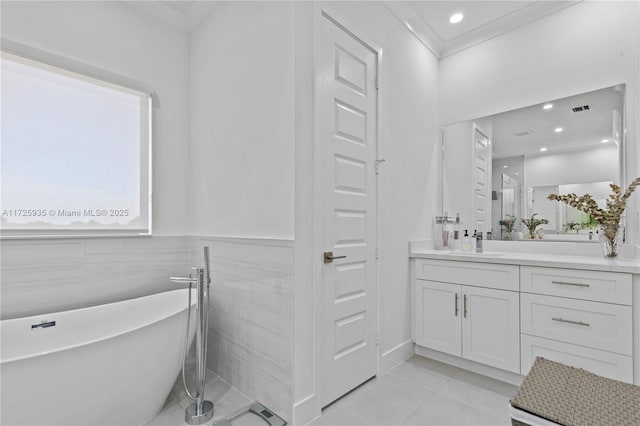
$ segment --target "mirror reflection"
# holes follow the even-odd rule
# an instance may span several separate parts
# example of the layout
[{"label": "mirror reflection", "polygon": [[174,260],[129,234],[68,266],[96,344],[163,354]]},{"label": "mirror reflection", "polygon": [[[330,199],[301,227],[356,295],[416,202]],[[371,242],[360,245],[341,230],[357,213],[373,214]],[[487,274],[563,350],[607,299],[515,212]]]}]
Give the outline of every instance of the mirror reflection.
[{"label": "mirror reflection", "polygon": [[448,125],[443,127],[443,210],[460,213],[465,228],[485,233],[489,232],[492,239],[511,240],[528,239],[596,241],[597,226],[589,216],[563,203],[547,200],[549,194],[590,194],[603,205],[610,191],[609,183],[621,183],[622,150],[624,127],[624,85],[618,85],[465,122]]}]

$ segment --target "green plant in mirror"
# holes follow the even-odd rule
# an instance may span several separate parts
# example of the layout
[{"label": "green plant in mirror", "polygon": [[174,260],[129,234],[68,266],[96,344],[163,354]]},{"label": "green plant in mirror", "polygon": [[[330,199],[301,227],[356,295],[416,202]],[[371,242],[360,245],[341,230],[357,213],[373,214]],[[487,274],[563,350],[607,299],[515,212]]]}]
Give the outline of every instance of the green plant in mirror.
[{"label": "green plant in mirror", "polygon": [[568,230],[578,232],[582,226],[582,224],[578,222],[572,221],[570,221],[565,225]]},{"label": "green plant in mirror", "polygon": [[522,218],[521,221],[527,228],[529,232],[529,236],[531,239],[535,239],[535,234],[536,228],[540,225],[549,223],[548,219],[541,218],[539,219],[534,217],[538,214],[534,212],[531,217],[527,219]]},{"label": "green plant in mirror", "polygon": [[620,234],[620,225],[628,200],[637,187],[640,186],[640,176],[632,181],[624,193],[618,185],[614,184],[610,184],[612,192],[607,199],[605,208],[600,208],[597,203],[590,194],[585,194],[580,197],[573,193],[566,195],[550,194],[547,198],[565,203],[589,215],[601,228],[601,238],[603,245],[603,250],[606,257],[616,257],[618,253],[618,246]]}]

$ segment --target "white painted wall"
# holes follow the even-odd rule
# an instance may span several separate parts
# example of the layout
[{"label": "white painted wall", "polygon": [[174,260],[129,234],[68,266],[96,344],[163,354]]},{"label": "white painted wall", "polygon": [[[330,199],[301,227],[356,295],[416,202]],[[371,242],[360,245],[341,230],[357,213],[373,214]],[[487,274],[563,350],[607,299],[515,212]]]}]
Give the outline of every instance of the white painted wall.
[{"label": "white painted wall", "polygon": [[602,181],[618,182],[619,171],[617,167],[611,167],[610,164],[617,164],[618,158],[618,148],[613,145],[608,146],[604,145],[595,149],[573,152],[566,152],[554,154],[529,156],[525,160],[525,187],[531,187],[557,185],[573,183],[584,183]]},{"label": "white painted wall", "polygon": [[188,229],[186,220],[188,196],[184,189],[187,184],[188,130],[188,39],[187,35],[125,6],[119,2],[66,2],[62,1],[26,2],[3,1],[1,7],[1,37],[17,42],[145,84],[156,92],[160,105],[154,109],[153,182],[153,231],[155,235],[184,235]]},{"label": "white painted wall", "polygon": [[190,186],[191,190],[191,232],[196,235],[292,238],[294,233],[294,71],[293,4],[286,2],[220,2],[191,34],[190,44],[191,116]]},{"label": "white painted wall", "polygon": [[[211,297],[219,318],[211,330],[221,346],[211,352],[207,363],[211,369],[251,398],[263,401],[289,422],[292,418],[293,387],[294,291],[299,282],[294,280],[293,238],[294,234],[294,190],[296,166],[294,161],[296,109],[294,101],[296,72],[294,64],[294,4],[290,2],[219,2],[190,35],[190,101],[191,123],[190,158],[190,232],[200,243],[212,245],[214,263],[218,261],[220,295]],[[282,239],[283,247],[267,249],[272,243],[269,238]],[[311,174],[311,168],[302,168],[303,173]],[[231,237],[221,243],[219,237]]]},{"label": "white painted wall", "polygon": [[[640,1],[588,1],[579,3],[547,17],[442,59],[440,65],[440,108],[442,123],[451,123],[485,116],[621,83],[627,83],[626,101],[627,141],[625,151],[627,181],[640,175],[640,150],[638,146],[639,99],[640,57]],[[635,236],[635,242],[640,243],[640,216],[638,212],[639,200],[635,200],[635,212],[631,210],[629,216],[629,236]]]}]

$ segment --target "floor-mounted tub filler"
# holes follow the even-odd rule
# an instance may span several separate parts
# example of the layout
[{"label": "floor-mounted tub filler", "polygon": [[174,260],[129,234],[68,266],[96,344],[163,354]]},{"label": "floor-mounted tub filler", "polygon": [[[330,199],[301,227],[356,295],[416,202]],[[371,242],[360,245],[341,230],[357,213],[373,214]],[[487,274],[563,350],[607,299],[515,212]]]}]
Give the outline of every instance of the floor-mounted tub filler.
[{"label": "floor-mounted tub filler", "polygon": [[[2,341],[0,359],[1,389],[1,412],[0,423],[4,425],[140,425],[154,417],[161,409],[182,367],[183,350],[190,292],[180,289],[115,303],[74,310],[0,321]],[[197,302],[194,289],[191,299],[191,306]],[[195,334],[191,330],[188,345]]]},{"label": "floor-mounted tub filler", "polygon": [[[204,392],[206,376],[206,360],[208,328],[209,288],[211,282],[210,275],[209,247],[204,247],[204,268],[194,268],[196,272],[196,277],[171,277],[170,280],[175,283],[183,283],[189,286],[189,294],[191,294],[192,286],[196,285],[197,303],[197,315],[195,327],[196,341],[196,361],[195,378],[196,388],[193,394],[188,389],[185,377],[185,362],[188,346],[185,341],[182,361],[183,367],[182,372],[183,386],[188,397],[194,402],[185,409],[185,422],[191,425],[203,424],[212,418],[214,414],[214,404],[204,399]],[[190,332],[191,315],[189,315],[185,336]],[[189,313],[191,312],[191,299],[188,304]]]},{"label": "floor-mounted tub filler", "polygon": [[[204,247],[204,268],[193,268],[196,272],[195,277],[171,277],[170,280],[175,283],[188,284],[190,292],[194,284],[196,286],[197,302],[196,306],[197,314],[195,327],[196,341],[196,361],[195,378],[196,388],[193,394],[188,389],[185,377],[185,360],[188,347],[184,345],[182,377],[184,389],[189,398],[194,401],[185,410],[185,422],[191,425],[199,425],[207,422],[214,416],[214,404],[210,401],[205,400],[204,392],[206,377],[206,363],[209,297],[209,287],[211,282],[210,273],[209,247]],[[246,414],[255,415],[271,426],[284,426],[288,423],[259,402],[254,402],[247,406],[216,422],[215,426],[232,426],[232,422]],[[186,334],[190,333],[190,322],[191,314],[188,318]],[[191,298],[188,306],[191,313]]]}]

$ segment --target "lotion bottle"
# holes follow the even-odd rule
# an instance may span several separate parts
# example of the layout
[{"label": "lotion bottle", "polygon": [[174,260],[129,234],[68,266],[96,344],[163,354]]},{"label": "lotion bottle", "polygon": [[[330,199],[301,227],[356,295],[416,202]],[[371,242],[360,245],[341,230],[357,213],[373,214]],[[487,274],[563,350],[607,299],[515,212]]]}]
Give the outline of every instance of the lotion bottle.
[{"label": "lotion bottle", "polygon": [[482,253],[483,251],[483,234],[482,232],[478,232],[476,236],[476,252],[478,253]]}]

